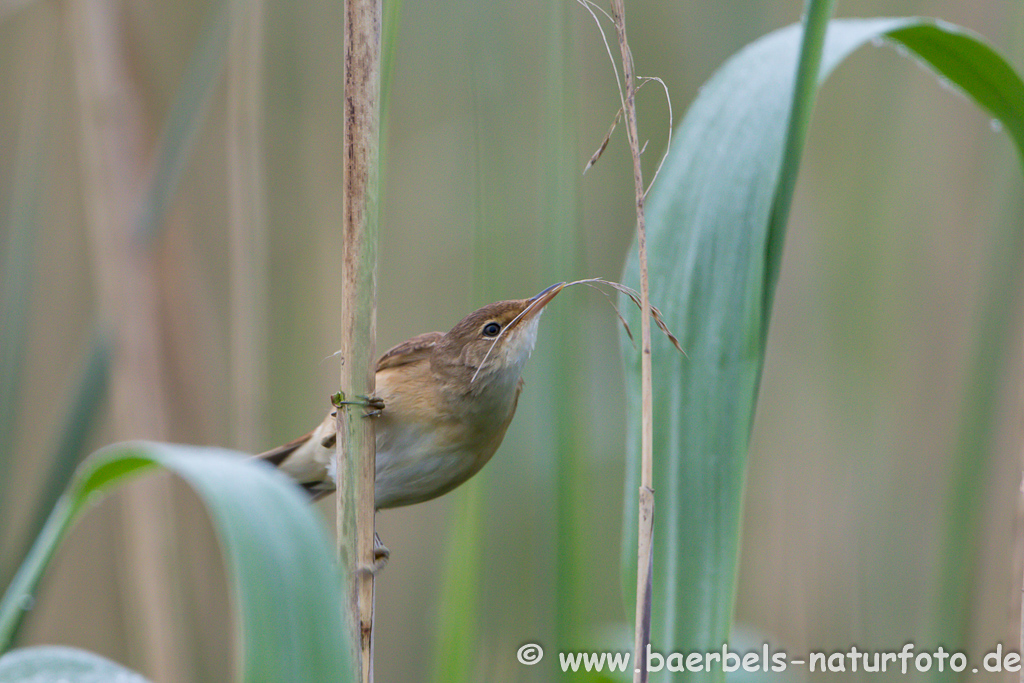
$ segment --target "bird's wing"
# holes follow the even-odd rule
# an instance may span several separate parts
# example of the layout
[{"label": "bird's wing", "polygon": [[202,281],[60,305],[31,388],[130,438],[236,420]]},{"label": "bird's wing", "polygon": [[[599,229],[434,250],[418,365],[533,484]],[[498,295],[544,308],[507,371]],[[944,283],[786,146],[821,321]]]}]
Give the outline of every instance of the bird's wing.
[{"label": "bird's wing", "polygon": [[313,435],[313,431],[306,434],[291,441],[281,446],[254,456],[257,459],[261,459],[267,461],[276,467],[278,466],[294,452],[308,442]]},{"label": "bird's wing", "polygon": [[445,335],[440,332],[431,332],[416,336],[390,349],[380,357],[377,363],[377,371],[410,363],[423,359],[428,358],[437,342]]}]

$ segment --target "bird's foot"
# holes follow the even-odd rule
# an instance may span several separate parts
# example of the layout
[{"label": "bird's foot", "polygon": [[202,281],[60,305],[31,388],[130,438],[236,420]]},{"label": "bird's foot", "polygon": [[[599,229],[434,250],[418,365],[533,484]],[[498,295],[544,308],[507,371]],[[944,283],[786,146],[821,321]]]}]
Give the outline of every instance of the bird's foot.
[{"label": "bird's foot", "polygon": [[358,571],[368,573],[375,576],[385,567],[389,560],[390,556],[390,551],[382,542],[378,534],[374,533],[374,545],[373,554],[374,560],[371,565],[361,565]]},{"label": "bird's foot", "polygon": [[362,396],[358,396],[359,399],[363,400],[363,404],[367,411],[364,416],[368,418],[379,417],[382,413],[385,407],[384,401],[379,397],[374,396],[370,397]]},{"label": "bird's foot", "polygon": [[331,396],[331,403],[336,409],[346,405],[354,405],[361,406],[367,410],[363,417],[376,417],[380,416],[385,406],[384,402],[381,398],[373,396],[357,395],[354,400],[347,400],[344,392],[339,391]]}]

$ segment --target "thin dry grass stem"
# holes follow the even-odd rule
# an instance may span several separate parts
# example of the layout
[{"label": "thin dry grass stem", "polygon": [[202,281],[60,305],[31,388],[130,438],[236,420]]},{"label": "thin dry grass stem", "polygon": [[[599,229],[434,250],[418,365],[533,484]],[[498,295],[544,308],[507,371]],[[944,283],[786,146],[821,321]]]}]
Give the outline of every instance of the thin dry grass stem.
[{"label": "thin dry grass stem", "polygon": [[635,106],[636,79],[633,60],[627,37],[624,2],[620,0],[612,0],[611,4],[622,60],[626,95],[623,104],[627,135],[633,163],[640,275],[642,420],[641,449],[641,483],[639,492],[637,589],[635,617],[634,660],[638,663],[634,675],[634,683],[645,683],[648,679],[645,654],[650,638],[654,506],[653,485],[653,457],[651,340],[649,288],[644,204],[646,193],[643,180]]},{"label": "thin dry grass stem", "polygon": [[615,81],[619,92],[621,108],[625,108],[625,98],[621,81],[619,75],[617,65],[604,29],[595,11],[599,12],[605,16],[608,20],[614,22],[614,20],[610,14],[591,0],[575,0],[590,13],[598,29],[603,41],[615,76]]},{"label": "thin dry grass stem", "polygon": [[606,149],[615,130],[621,118],[622,112],[621,106],[616,113],[610,126],[608,131],[604,137],[598,148],[593,154],[584,168],[583,172],[584,176],[590,168],[594,166],[601,157]]},{"label": "thin dry grass stem", "polygon": [[[635,290],[623,284],[601,278],[588,278],[565,284],[565,287],[581,284],[589,286],[605,295],[630,339],[634,339],[630,328],[621,313],[608,294],[595,285],[600,284],[605,284],[626,295],[643,311],[641,295]],[[661,311],[652,304],[650,308],[650,312],[657,325],[674,346],[678,350],[685,356],[687,355],[676,336],[669,329],[664,321],[664,317]]]},{"label": "thin dry grass stem", "polygon": [[[598,148],[591,157],[583,170],[584,175],[601,158],[609,143],[612,135],[621,119],[626,103],[617,67],[605,32],[595,9],[615,24],[615,20],[606,11],[591,0],[575,0],[590,13],[599,31],[606,48],[615,76],[616,84],[619,90],[620,100],[620,107],[613,118],[613,121]],[[664,81],[660,77],[635,76],[635,80],[640,82],[633,91],[633,95],[640,91],[647,83],[653,81],[659,83],[665,92],[668,111],[668,117],[667,140],[665,150],[643,196],[645,198],[659,175],[671,148],[671,144],[674,121],[670,91]],[[639,154],[642,155],[646,148],[646,142]],[[629,60],[632,69],[632,57],[630,53]]]},{"label": "thin dry grass stem", "polygon": [[630,327],[618,307],[617,307],[609,294],[603,290],[588,282],[580,281],[580,283],[585,284],[591,288],[601,293],[605,298],[607,302],[613,309],[620,323],[623,327],[631,342],[635,346],[635,341]]},{"label": "thin dry grass stem", "polygon": [[[671,145],[673,126],[673,114],[669,90],[663,80],[658,77],[638,77],[640,83],[636,89],[638,93],[648,82],[656,82],[661,84],[666,95],[668,110],[668,126],[666,148],[644,194],[645,198],[658,176],[667,158]],[[613,121],[598,148],[591,157],[583,170],[584,175],[589,169],[594,166],[604,153],[617,126],[621,119],[623,111],[621,105],[615,115]],[[648,143],[646,141],[644,147],[640,152],[641,156],[645,152]]]},{"label": "thin dry grass stem", "polygon": [[[381,51],[381,0],[345,0],[345,46],[343,158],[344,162],[342,223],[343,239],[341,298],[342,319],[341,354],[341,390],[372,397],[375,387],[376,305],[376,238],[378,214]],[[361,669],[357,680],[367,683],[373,682],[374,573],[368,569],[374,565],[374,522],[375,440],[373,420],[366,420],[351,404],[337,409],[337,442],[336,465],[338,491],[337,514],[339,559],[348,571],[351,660]]]},{"label": "thin dry grass stem", "polygon": [[674,125],[674,119],[670,92],[667,86],[661,78],[657,77],[641,77],[642,82],[638,89],[647,83],[652,81],[659,83],[662,87],[666,97],[666,102],[668,109],[668,119],[667,138],[665,150],[657,167],[644,193],[645,200],[651,188],[659,175],[671,149],[672,136]]}]

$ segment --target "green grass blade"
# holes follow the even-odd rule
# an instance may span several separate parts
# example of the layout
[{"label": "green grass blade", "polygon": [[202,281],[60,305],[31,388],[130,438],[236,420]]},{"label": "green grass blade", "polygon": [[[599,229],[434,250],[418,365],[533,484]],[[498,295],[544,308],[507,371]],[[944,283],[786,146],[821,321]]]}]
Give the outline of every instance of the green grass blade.
[{"label": "green grass blade", "polygon": [[[930,642],[940,643],[955,651],[970,645],[979,548],[977,541],[983,521],[984,504],[992,462],[999,396],[997,388],[1008,369],[1008,361],[1013,353],[1014,324],[1007,312],[1014,310],[1017,294],[1021,291],[1024,266],[1024,230],[1018,224],[997,232],[985,272],[987,279],[975,328],[977,332],[964,385],[964,410],[959,424],[953,457],[953,466],[941,527],[942,538],[931,619]],[[998,54],[969,31],[940,22],[893,31],[888,35],[927,63],[1000,122],[1017,147],[1024,165],[1024,82]],[[939,679],[952,680],[960,676],[948,669],[934,675]]]},{"label": "green grass blade", "polygon": [[[994,446],[1000,413],[1000,389],[1009,371],[1010,360],[1018,350],[1014,344],[1017,321],[1007,312],[1015,310],[1024,282],[1024,232],[1019,225],[1011,225],[996,235],[985,267],[986,282],[975,327],[975,337],[962,392],[964,406],[958,426],[946,499],[938,527],[941,538],[938,562],[938,581],[933,589],[928,643],[942,644],[948,651],[964,651],[971,645],[975,616],[974,610],[985,517],[993,459],[998,454]],[[947,668],[932,675],[939,680],[955,680],[963,677]]]},{"label": "green grass blade", "polygon": [[26,557],[33,541],[42,530],[52,510],[70,481],[75,469],[83,459],[89,439],[98,425],[101,413],[105,406],[109,384],[112,348],[109,340],[99,332],[94,338],[90,353],[75,390],[71,397],[70,410],[64,421],[45,484],[35,501],[36,512],[28,528],[23,532],[25,539],[16,557],[20,559]]},{"label": "green grass blade", "polygon": [[137,238],[145,244],[150,244],[157,238],[164,224],[164,219],[174,197],[197,135],[209,109],[213,93],[223,70],[230,41],[231,3],[245,0],[217,0],[211,9],[169,111],[156,153],[153,177],[139,211],[135,230]]},{"label": "green grass blade", "polygon": [[[8,239],[3,252],[0,285],[0,409],[0,519],[7,519],[7,492],[3,489],[9,484],[20,415],[20,396],[26,357],[32,288],[36,262],[36,233],[40,220],[41,197],[51,150],[51,100],[50,96],[53,47],[40,44],[31,54],[26,55],[25,77],[31,83],[24,97],[13,173],[10,203],[6,218]],[[0,560],[0,580],[7,580],[17,561],[5,557]],[[7,541],[11,528],[0,529],[0,543]]]},{"label": "green grass blade", "polygon": [[[383,121],[382,130],[387,128],[386,124],[390,107],[391,91],[394,78],[394,66],[397,53],[401,14],[402,0],[387,0],[383,6],[384,15],[382,33],[381,99],[380,106]],[[386,148],[382,141],[382,150]],[[385,163],[381,162],[382,169]]]},{"label": "green grass blade", "polygon": [[[795,188],[799,165],[806,140],[818,87],[822,55],[827,27],[834,10],[835,0],[812,1],[807,3],[803,37],[801,41],[793,92],[793,97],[781,162],[779,182],[775,192],[772,209],[769,219],[767,249],[765,259],[767,271],[762,310],[770,312],[780,267],[785,229]],[[762,344],[766,343],[769,315],[763,315]]]},{"label": "green grass blade", "polygon": [[70,488],[61,498],[19,572],[0,603],[0,652],[9,647],[40,579],[61,540],[80,513],[100,495],[134,475],[162,466],[186,480],[205,504],[222,545],[239,619],[243,645],[240,669],[244,681],[301,681],[350,680],[351,668],[343,637],[340,583],[332,561],[332,548],[321,522],[298,489],[280,473],[236,453],[219,449],[141,442],[116,445],[98,452],[84,462]]},{"label": "green grass blade", "polygon": [[[676,134],[672,151],[648,205],[648,236],[651,259],[651,295],[690,356],[684,359],[662,337],[654,340],[655,377],[672,380],[655,382],[655,476],[656,498],[653,644],[664,651],[709,651],[728,640],[734,596],[746,456],[762,366],[772,298],[802,139],[806,134],[806,122],[789,122],[795,101],[799,117],[810,113],[813,86],[797,99],[794,94],[802,31],[795,25],[763,37],[730,59],[706,84]],[[822,54],[819,81],[823,79],[854,50],[870,41],[884,37],[899,41],[1000,120],[1019,146],[1024,107],[1020,80],[994,52],[964,30],[922,18],[831,21]],[[624,341],[630,433],[636,433],[639,416],[639,355]],[[635,524],[627,520],[623,553],[631,559],[635,545]],[[636,505],[635,478],[626,485],[626,511],[630,520]],[[947,589],[955,594],[972,580],[967,574],[950,581]],[[637,469],[639,444],[629,443],[629,473]],[[627,264],[626,282],[638,281],[635,257]],[[998,339],[1005,339],[1006,329],[993,331]]]},{"label": "green grass blade", "polygon": [[[22,214],[26,211],[18,210],[19,217],[13,219],[9,245],[4,254],[2,299],[0,303],[0,317],[4,322],[0,327],[0,518],[6,518],[7,491],[3,490],[9,481],[9,472],[14,459],[13,446],[17,432],[19,412],[19,399],[26,357],[28,315],[34,259],[35,221]],[[25,202],[24,193],[15,192],[15,202]],[[5,572],[9,565],[5,558],[0,570]]]},{"label": "green grass blade", "polygon": [[[544,343],[547,349],[537,355],[550,388],[542,395],[545,441],[553,445],[550,474],[555,494],[555,508],[548,513],[555,519],[554,643],[552,648],[562,651],[583,646],[591,635],[587,632],[586,597],[590,569],[584,557],[585,518],[583,502],[587,497],[587,474],[584,464],[588,450],[581,426],[586,405],[578,399],[583,383],[582,363],[561,362],[552,349],[577,349],[586,347],[577,323],[568,315],[557,315],[544,320]],[[547,76],[545,85],[543,231],[545,242],[543,265],[544,284],[576,279],[579,257],[579,168],[576,130],[580,119],[571,74],[578,73],[574,52],[572,15],[575,9],[570,3],[553,3],[546,12]]]},{"label": "green grass blade", "polygon": [[433,662],[429,680],[438,683],[473,680],[478,659],[479,640],[475,635],[479,629],[479,599],[483,520],[480,512],[482,493],[480,483],[473,481],[468,484],[458,503],[459,507],[452,514],[451,527],[453,531],[449,536],[443,562],[443,578],[440,593],[442,597],[435,629]]},{"label": "green grass blade", "polygon": [[12,651],[0,658],[0,683],[22,683],[26,681],[62,681],[68,683],[96,683],[100,681],[117,681],[117,683],[147,683],[147,679],[120,665],[90,652],[73,648],[54,646],[40,646]]},{"label": "green grass blade", "polygon": [[389,145],[391,121],[390,106],[400,26],[402,0],[387,0],[382,7],[383,14],[381,64],[380,115],[380,123],[379,206],[387,206],[387,160],[389,156]]}]

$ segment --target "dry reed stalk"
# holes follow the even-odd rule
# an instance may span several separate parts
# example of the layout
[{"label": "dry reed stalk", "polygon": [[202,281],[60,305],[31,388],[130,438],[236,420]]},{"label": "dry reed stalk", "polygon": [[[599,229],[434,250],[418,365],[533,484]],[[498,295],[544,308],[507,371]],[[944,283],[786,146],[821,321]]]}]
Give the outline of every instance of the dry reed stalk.
[{"label": "dry reed stalk", "polygon": [[641,315],[641,378],[642,388],[641,483],[639,492],[637,593],[636,598],[634,652],[635,669],[634,683],[644,683],[649,679],[646,664],[646,648],[650,640],[650,635],[654,505],[653,480],[652,423],[651,340],[649,288],[644,207],[645,195],[638,138],[635,103],[636,77],[626,30],[624,0],[611,0],[613,22],[616,28],[623,65],[625,88],[622,105],[626,126],[627,137],[632,157],[639,252]]},{"label": "dry reed stalk", "polygon": [[[147,132],[141,96],[132,77],[133,70],[125,51],[122,6],[110,0],[74,0],[67,7],[81,122],[82,174],[85,214],[91,244],[101,317],[115,332],[115,352],[112,371],[111,412],[116,437],[167,439],[167,389],[163,374],[159,310],[159,281],[155,257],[134,235],[134,220],[148,176],[146,162]],[[167,682],[192,679],[184,649],[170,564],[173,512],[169,480],[151,478],[137,482],[125,492],[123,512],[128,557],[126,583],[136,595],[128,602],[136,606],[140,625],[129,630],[139,638],[131,644],[143,653],[152,678]]]},{"label": "dry reed stalk", "polygon": [[[345,49],[343,158],[344,164],[342,223],[343,239],[341,298],[342,307],[341,388],[353,398],[359,395],[372,396],[375,388],[376,300],[376,239],[378,215],[381,49],[381,0],[345,0]],[[365,683],[373,682],[374,575],[367,569],[373,565],[374,539],[375,438],[373,420],[362,419],[362,410],[350,404],[337,409],[337,518],[339,559],[348,571],[350,587],[349,598],[352,632],[353,662],[360,662],[360,680]]]},{"label": "dry reed stalk", "polygon": [[231,320],[229,361],[232,391],[233,445],[241,450],[250,451],[260,442],[259,426],[262,422],[266,381],[265,343],[266,335],[265,314],[266,309],[267,238],[262,143],[262,84],[263,4],[261,0],[251,0],[247,3],[232,3],[232,33],[228,64],[227,95],[227,174],[229,189]]}]

